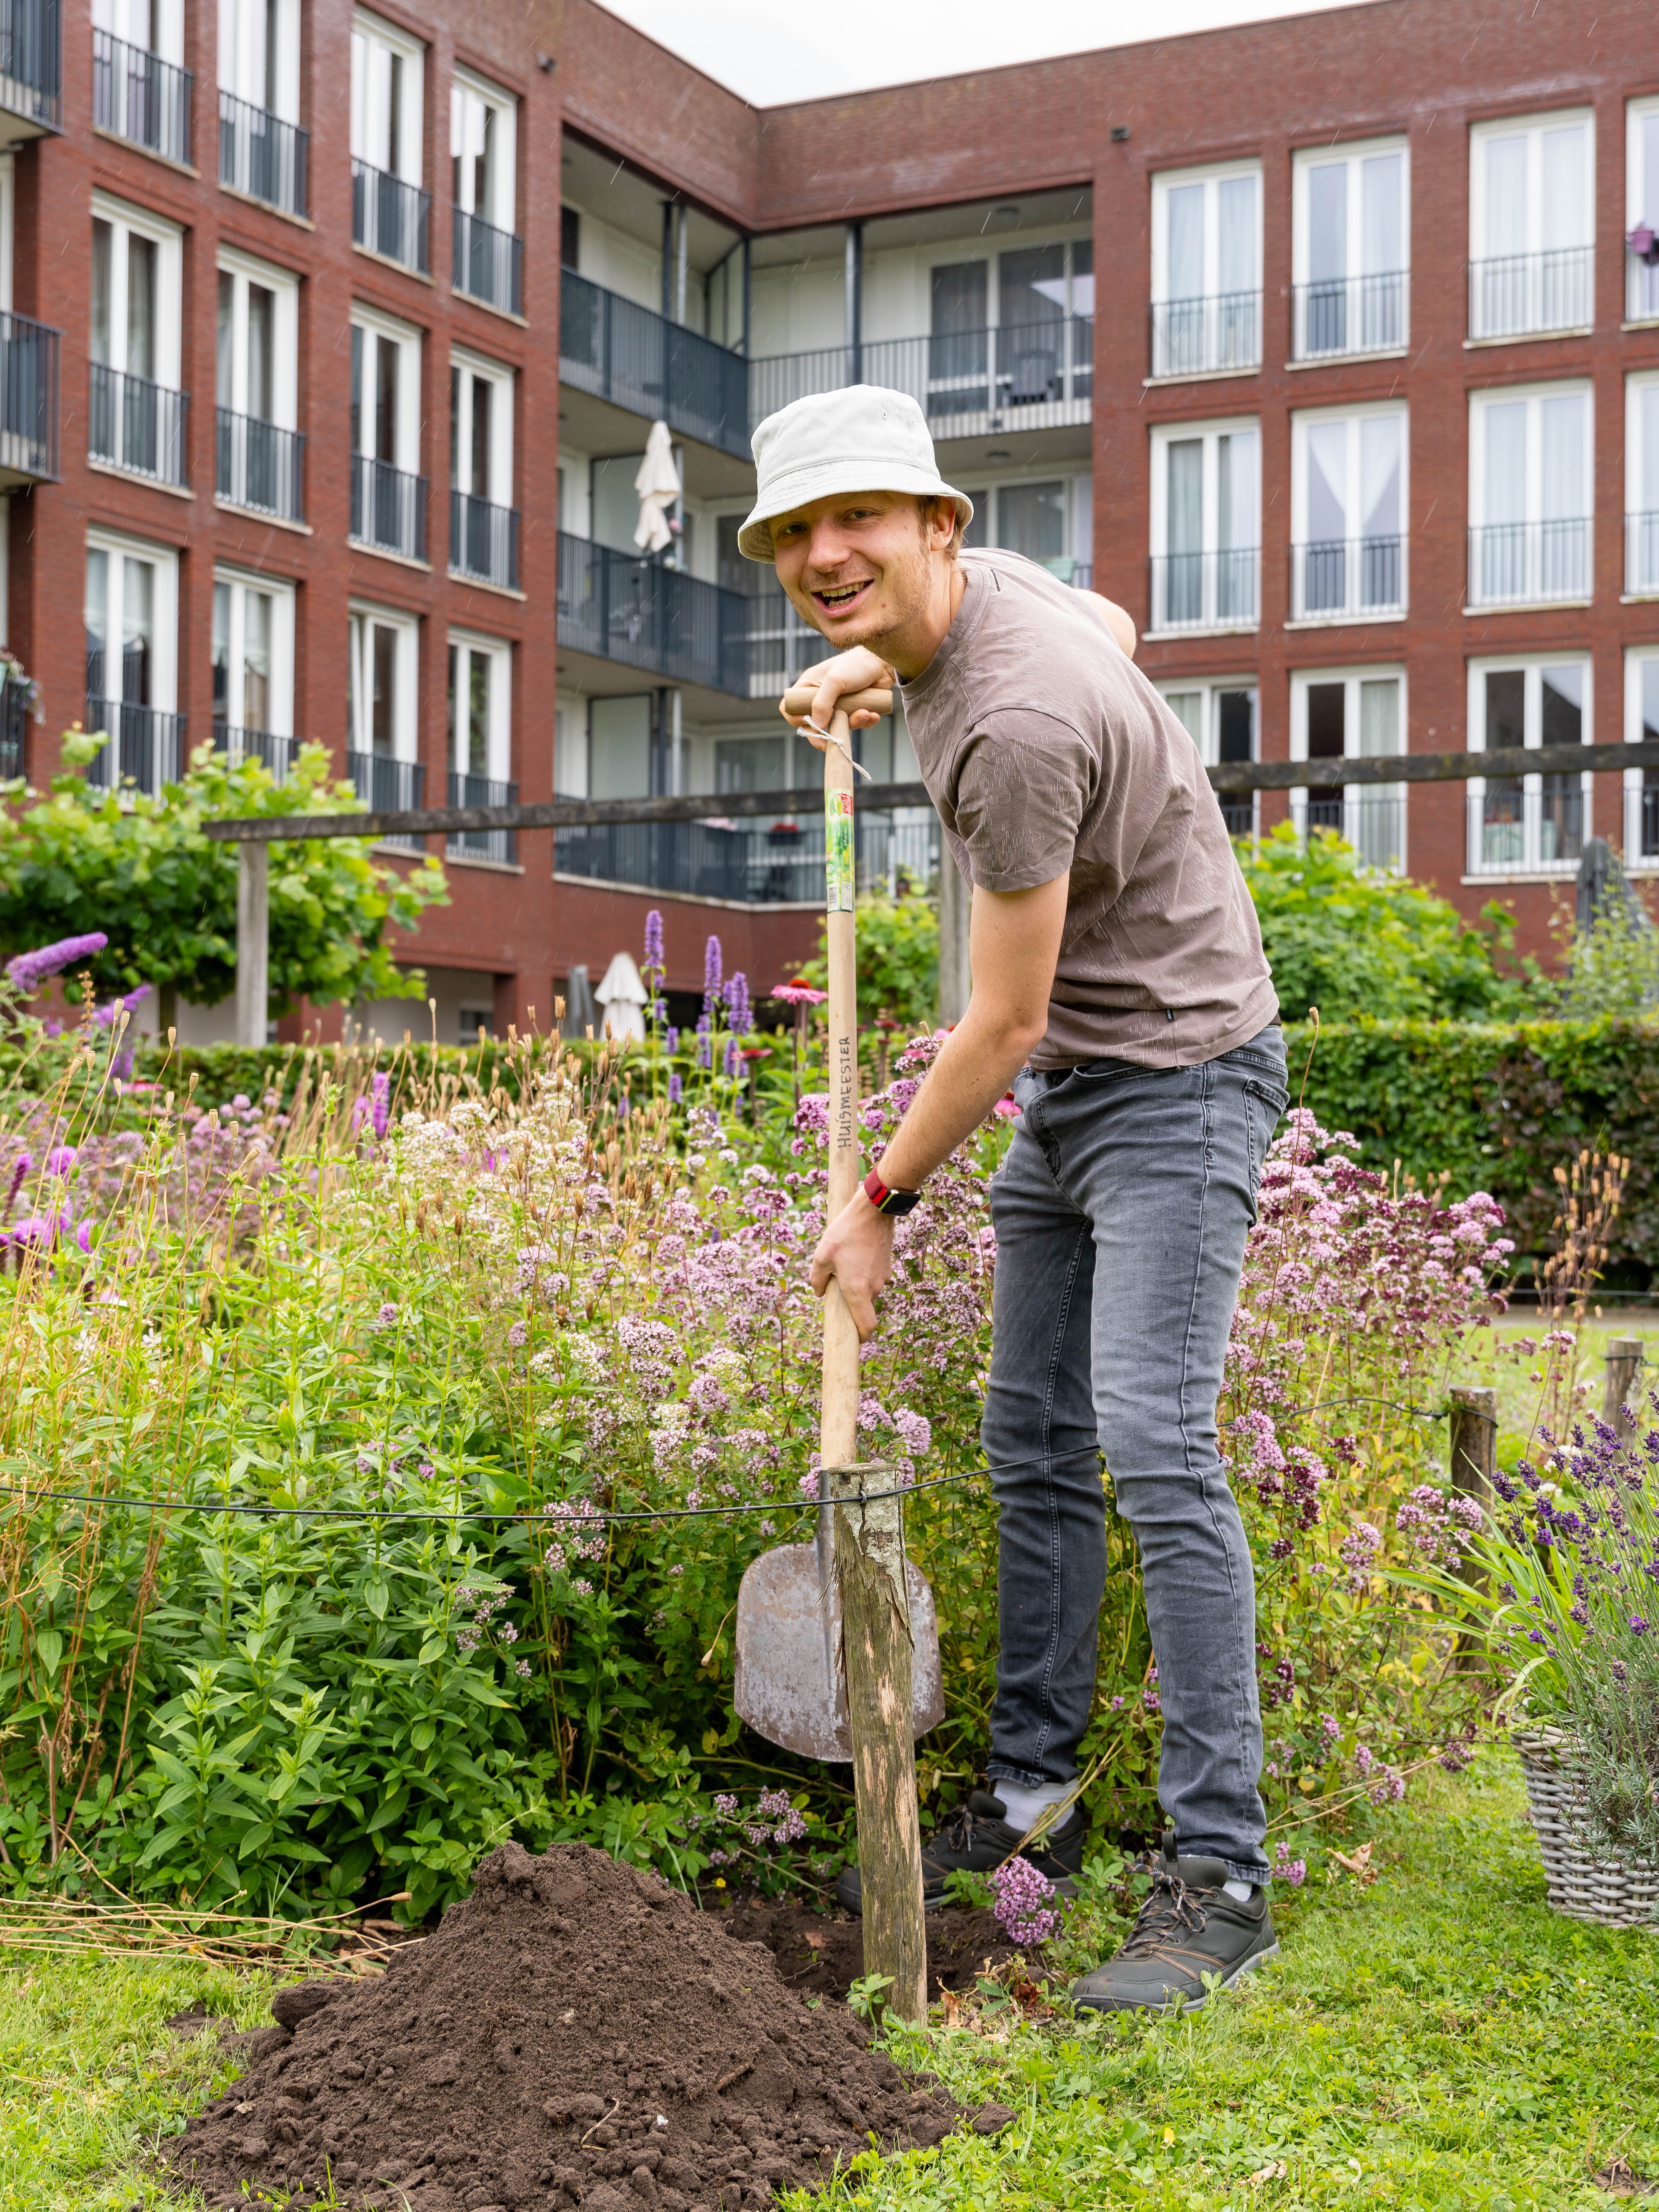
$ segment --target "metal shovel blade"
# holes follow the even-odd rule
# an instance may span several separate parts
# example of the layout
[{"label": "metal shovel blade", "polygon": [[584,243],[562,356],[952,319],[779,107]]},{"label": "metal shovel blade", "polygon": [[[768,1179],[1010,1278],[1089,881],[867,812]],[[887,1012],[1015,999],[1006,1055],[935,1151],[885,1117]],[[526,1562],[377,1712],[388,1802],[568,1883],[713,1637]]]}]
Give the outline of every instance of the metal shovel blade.
[{"label": "metal shovel blade", "polygon": [[[842,1628],[840,1596],[832,1585],[825,1595],[818,1550],[813,1544],[777,1547],[755,1558],[742,1577],[737,1610],[734,1705],[743,1721],[766,1739],[801,1756],[828,1761],[852,1760],[844,1675],[839,1662]],[[935,1609],[929,1583],[908,1558],[906,1566],[913,1641],[913,1722],[915,1735],[921,1736],[943,1719],[945,1705]]]}]

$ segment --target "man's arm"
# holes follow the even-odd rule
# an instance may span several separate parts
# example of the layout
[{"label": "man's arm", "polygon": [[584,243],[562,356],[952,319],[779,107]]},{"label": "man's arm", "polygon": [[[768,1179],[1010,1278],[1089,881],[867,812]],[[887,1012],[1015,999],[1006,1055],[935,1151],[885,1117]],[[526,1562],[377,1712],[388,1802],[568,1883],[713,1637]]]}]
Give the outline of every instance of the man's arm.
[{"label": "man's arm", "polygon": [[1115,641],[1127,656],[1133,658],[1136,649],[1137,634],[1133,621],[1125,610],[1100,593],[1089,592],[1083,594],[1085,600],[1103,622]]},{"label": "man's arm", "polygon": [[[880,1177],[891,1189],[915,1190],[985,1119],[1048,1028],[1049,996],[1065,924],[1069,878],[1063,875],[1039,887],[1012,893],[974,892],[970,923],[971,996],[967,1012],[950,1035],[881,1160]],[[894,1221],[874,1208],[860,1189],[826,1230],[811,1261],[811,1282],[821,1297],[835,1277],[863,1340],[875,1331],[874,1297],[884,1285],[890,1270]]]}]

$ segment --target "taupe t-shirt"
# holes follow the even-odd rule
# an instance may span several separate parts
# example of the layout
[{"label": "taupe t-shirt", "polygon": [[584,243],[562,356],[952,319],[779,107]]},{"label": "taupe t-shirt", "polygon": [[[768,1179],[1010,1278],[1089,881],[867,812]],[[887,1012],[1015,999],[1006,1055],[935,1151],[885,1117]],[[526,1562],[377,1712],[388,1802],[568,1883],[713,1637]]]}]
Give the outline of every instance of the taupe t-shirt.
[{"label": "taupe t-shirt", "polygon": [[1084,597],[1036,563],[1007,551],[969,551],[959,556],[967,584],[957,615],[929,667],[902,690],[919,767],[958,863],[972,884],[1001,893],[1035,887],[1069,872],[1068,908],[1045,1036],[1030,1060],[1039,1068],[1109,1056],[1156,1067],[1199,1065],[1249,1039],[1277,1018],[1278,1007],[1255,911],[1193,738],[1109,634]]}]

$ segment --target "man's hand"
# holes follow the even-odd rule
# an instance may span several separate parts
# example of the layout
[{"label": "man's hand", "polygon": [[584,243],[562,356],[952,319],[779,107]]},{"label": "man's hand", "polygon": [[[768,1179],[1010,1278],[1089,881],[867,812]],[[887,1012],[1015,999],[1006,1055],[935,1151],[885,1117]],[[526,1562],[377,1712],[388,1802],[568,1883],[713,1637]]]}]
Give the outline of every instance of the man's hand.
[{"label": "man's hand", "polygon": [[892,1218],[878,1212],[860,1189],[828,1226],[813,1255],[810,1277],[814,1291],[823,1297],[832,1278],[836,1280],[862,1343],[873,1335],[877,1323],[873,1298],[885,1285],[891,1270],[894,1224]]},{"label": "man's hand", "polygon": [[[805,669],[795,682],[815,686],[811,720],[826,731],[841,697],[869,689],[887,688],[896,681],[894,669],[869,649],[860,646]],[[848,717],[851,728],[872,726],[881,718],[871,710],[858,710]],[[784,718],[799,729],[805,718],[791,714],[781,705]],[[805,732],[817,749],[824,750],[824,740]]]}]

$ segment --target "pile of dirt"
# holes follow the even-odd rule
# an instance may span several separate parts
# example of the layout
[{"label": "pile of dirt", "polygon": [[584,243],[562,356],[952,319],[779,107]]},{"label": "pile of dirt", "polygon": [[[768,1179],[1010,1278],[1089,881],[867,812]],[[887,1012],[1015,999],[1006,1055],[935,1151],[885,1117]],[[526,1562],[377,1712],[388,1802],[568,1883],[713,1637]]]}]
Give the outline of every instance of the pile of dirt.
[{"label": "pile of dirt", "polygon": [[337,2203],[424,2212],[714,2212],[767,2204],[775,2189],[816,2185],[875,2137],[889,2149],[934,2143],[960,2121],[993,2133],[1013,2116],[994,2106],[969,2117],[935,2085],[906,2079],[838,2006],[810,2006],[784,1984],[769,1950],[736,1937],[662,1881],[576,1844],[535,1858],[510,1843],[480,1864],[470,1900],[450,1910],[433,1935],[394,1953],[383,1978],[307,1984],[279,1990],[271,2006],[279,2025],[245,2042],[246,2074],[168,2147],[173,2181],[201,2187],[210,2203],[245,2208],[264,2186],[279,2202],[303,2204],[332,2183]]},{"label": "pile of dirt", "polygon": [[[744,1896],[713,1916],[736,1941],[762,1942],[775,1955],[784,1984],[800,1996],[845,1999],[853,1982],[864,1974],[861,1922],[848,1917],[828,1917],[793,1901],[774,1901]],[[1002,1978],[1012,1967],[1042,1973],[1042,1948],[1022,1951],[1011,1945],[991,1910],[951,1907],[931,1911],[927,1914],[927,1987],[932,1999],[942,1990],[962,1993],[973,1990],[983,1974]]]}]

